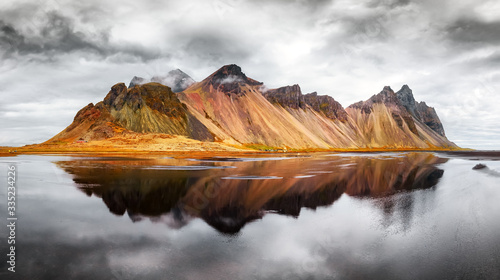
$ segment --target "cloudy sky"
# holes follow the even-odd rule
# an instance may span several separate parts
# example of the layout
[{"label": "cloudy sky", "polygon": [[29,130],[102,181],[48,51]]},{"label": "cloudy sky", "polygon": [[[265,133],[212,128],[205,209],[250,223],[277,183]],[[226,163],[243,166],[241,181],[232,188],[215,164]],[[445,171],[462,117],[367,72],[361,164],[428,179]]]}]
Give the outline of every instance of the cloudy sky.
[{"label": "cloudy sky", "polygon": [[379,92],[386,84],[397,90],[406,83],[412,88],[416,99],[436,108],[445,128],[448,138],[461,146],[482,149],[500,149],[500,16],[500,2],[483,0],[362,0],[356,1],[338,0],[296,1],[280,0],[119,1],[9,0],[0,2],[0,145],[23,145],[47,140],[70,124],[77,111],[89,103],[101,101],[114,83],[128,82],[135,75],[145,77],[164,74],[177,67],[199,81],[226,64],[238,64],[248,76],[263,82],[270,88],[299,83],[304,93],[315,91],[332,96],[345,107]]}]

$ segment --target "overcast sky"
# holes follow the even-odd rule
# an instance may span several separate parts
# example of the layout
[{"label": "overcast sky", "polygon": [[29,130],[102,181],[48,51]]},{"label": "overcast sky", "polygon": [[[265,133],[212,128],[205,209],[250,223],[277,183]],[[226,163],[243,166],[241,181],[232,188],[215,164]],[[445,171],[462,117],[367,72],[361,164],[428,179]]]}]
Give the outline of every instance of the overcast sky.
[{"label": "overcast sky", "polygon": [[47,140],[70,124],[78,110],[91,102],[95,103],[103,99],[113,84],[120,82],[128,83],[134,75],[148,78],[178,68],[200,81],[225,64],[238,64],[249,77],[264,82],[268,88],[299,84],[304,94],[314,91],[332,96],[345,107],[355,102],[367,99],[389,84],[396,92],[406,83],[412,88],[416,99],[436,108],[449,139],[461,146],[482,149],[500,149],[500,1],[454,0],[363,0],[355,1],[337,0],[297,1],[279,0],[122,1],[8,0],[0,2],[0,130],[0,145],[23,145]]}]

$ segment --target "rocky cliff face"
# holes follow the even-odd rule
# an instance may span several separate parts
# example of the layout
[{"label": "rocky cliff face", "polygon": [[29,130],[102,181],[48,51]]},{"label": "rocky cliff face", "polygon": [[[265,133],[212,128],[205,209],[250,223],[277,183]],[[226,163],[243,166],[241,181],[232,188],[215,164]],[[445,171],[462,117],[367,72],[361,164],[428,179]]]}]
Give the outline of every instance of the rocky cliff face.
[{"label": "rocky cliff face", "polygon": [[292,86],[287,86],[275,89],[268,90],[262,93],[270,103],[281,106],[284,108],[301,109],[309,108],[319,113],[321,113],[328,118],[334,120],[339,120],[343,122],[347,121],[348,116],[341,104],[336,101],[331,97],[327,95],[319,95],[315,92],[304,95],[302,93],[299,85],[296,84]]},{"label": "rocky cliff face", "polygon": [[421,102],[419,103],[415,101],[412,91],[408,86],[409,85],[404,85],[396,94],[398,98],[402,104],[413,117],[417,120],[422,122],[440,135],[445,136],[444,129],[440,120],[437,114],[433,108],[427,106],[425,102]]},{"label": "rocky cliff face", "polygon": [[406,85],[404,85],[396,94],[397,97],[401,103],[407,110],[411,115],[418,119],[420,119],[420,115],[417,109],[416,101],[415,101],[412,90]]},{"label": "rocky cliff face", "polygon": [[348,118],[347,112],[344,109],[341,104],[336,101],[333,97],[326,95],[319,95],[315,92],[304,95],[305,103],[311,107],[315,111],[323,113],[327,117],[333,120],[339,120],[343,122],[346,122]]},{"label": "rocky cliff face", "polygon": [[296,84],[292,86],[287,86],[275,89],[271,89],[264,92],[263,94],[266,99],[273,104],[278,104],[285,108],[287,107],[295,109],[305,109],[306,107],[305,101],[300,88],[299,85]]},{"label": "rocky cliff face", "polygon": [[443,137],[445,137],[445,133],[444,128],[434,108],[430,107],[427,106],[425,102],[420,102],[416,104],[417,108],[417,112],[421,115],[419,120]]}]

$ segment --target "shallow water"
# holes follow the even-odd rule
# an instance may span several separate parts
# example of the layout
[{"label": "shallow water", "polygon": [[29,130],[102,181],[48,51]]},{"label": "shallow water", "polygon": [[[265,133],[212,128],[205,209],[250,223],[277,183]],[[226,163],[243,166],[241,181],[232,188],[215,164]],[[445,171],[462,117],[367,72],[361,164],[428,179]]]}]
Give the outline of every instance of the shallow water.
[{"label": "shallow water", "polygon": [[[240,158],[173,159],[164,156],[132,157],[40,156],[24,155],[12,158],[0,158],[3,182],[7,182],[7,162],[15,162],[18,170],[17,192],[16,273],[7,272],[7,263],[2,261],[0,279],[500,279],[500,158],[428,153],[351,153],[302,155],[281,157],[275,154]],[[3,187],[0,199],[1,218],[6,224],[7,190]],[[7,255],[7,241],[4,237],[0,244],[1,254]],[[471,170],[479,162],[488,165],[487,169]],[[2,236],[8,236],[4,225],[1,230]]]}]

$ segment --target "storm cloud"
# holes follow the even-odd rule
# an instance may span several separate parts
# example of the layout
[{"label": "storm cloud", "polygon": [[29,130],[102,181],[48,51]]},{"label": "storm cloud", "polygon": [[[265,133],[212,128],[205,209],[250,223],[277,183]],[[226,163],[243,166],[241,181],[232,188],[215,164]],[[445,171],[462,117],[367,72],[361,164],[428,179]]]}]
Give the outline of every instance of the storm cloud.
[{"label": "storm cloud", "polygon": [[357,1],[329,0],[307,1],[264,0],[154,1],[103,1],[92,0],[80,3],[64,0],[29,0],[0,4],[0,92],[3,102],[0,106],[1,130],[0,145],[21,145],[46,140],[67,126],[79,109],[89,103],[101,101],[113,84],[120,82],[128,83],[133,76],[150,77],[178,68],[200,81],[222,65],[234,63],[239,65],[248,76],[265,83],[267,89],[299,83],[303,91],[331,95],[345,107],[360,100],[365,100],[388,84],[396,89],[407,83],[412,88],[416,99],[436,108],[450,140],[464,147],[500,149],[500,129],[497,125],[500,113],[494,104],[500,104],[500,72],[498,68],[500,53],[500,3],[494,1],[371,0]]}]

